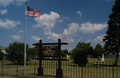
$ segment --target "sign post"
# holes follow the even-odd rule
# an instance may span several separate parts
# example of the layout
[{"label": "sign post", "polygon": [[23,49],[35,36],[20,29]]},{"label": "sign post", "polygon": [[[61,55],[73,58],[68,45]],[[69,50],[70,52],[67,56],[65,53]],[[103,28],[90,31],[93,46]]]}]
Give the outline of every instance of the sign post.
[{"label": "sign post", "polygon": [[38,76],[43,76],[43,72],[42,63],[42,40],[40,40],[39,43],[40,44],[39,47],[39,52],[40,50],[39,55],[39,65],[38,72]]},{"label": "sign post", "polygon": [[61,78],[62,78],[62,74],[61,61],[61,41],[62,40],[58,39],[58,49],[59,47],[58,56],[59,54],[58,59],[58,69],[56,70],[57,72],[56,73],[56,77]]},{"label": "sign post", "polygon": [[[56,69],[56,78],[62,78],[62,71],[61,64],[61,60],[67,60],[65,59],[61,59],[61,45],[68,45],[68,43],[63,42],[65,43],[61,43],[61,41],[62,40],[58,39],[58,43],[42,43],[42,40],[39,41],[39,43],[32,44],[35,45],[39,45],[39,65],[38,72],[38,76],[43,76],[43,71],[42,64],[42,60],[54,60],[58,60],[58,69]],[[57,45],[55,46],[50,46],[51,45]],[[55,57],[54,58],[50,59],[51,57]],[[46,57],[50,57],[50,58],[46,58]],[[48,45],[49,45],[49,46],[45,46]]]}]

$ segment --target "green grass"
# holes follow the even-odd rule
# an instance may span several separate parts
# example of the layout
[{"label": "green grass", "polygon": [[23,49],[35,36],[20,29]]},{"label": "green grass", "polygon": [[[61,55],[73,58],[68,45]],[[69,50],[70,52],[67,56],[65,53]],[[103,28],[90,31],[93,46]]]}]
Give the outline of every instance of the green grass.
[{"label": "green grass", "polygon": [[0,76],[0,78],[17,78],[17,77],[5,76]]},{"label": "green grass", "polygon": [[[63,73],[64,78],[81,78],[83,75],[83,78],[104,78],[102,77],[107,78],[113,78],[113,68],[112,65],[115,59],[113,58],[105,58],[105,61],[100,63],[98,63],[98,59],[96,58],[88,58],[89,63],[90,62],[95,62],[91,64],[90,64],[85,67],[81,68],[83,67],[76,66],[71,62],[73,61],[69,59],[69,61],[65,62],[67,61],[62,61],[62,65]],[[3,65],[4,71],[3,78],[16,78],[17,74],[19,77],[17,78],[27,78],[32,77],[34,78],[34,68],[36,68],[35,71],[35,76],[36,78],[40,78],[40,76],[37,76],[37,72],[39,67],[38,62],[40,61],[35,60],[37,61],[30,60],[32,61],[27,62],[26,71],[26,75],[23,75],[24,71],[24,66],[22,65],[18,65],[18,74],[16,71],[17,67],[17,65],[14,65],[12,62],[4,60],[4,67]],[[57,61],[45,60],[42,63],[44,77],[43,75],[41,78],[46,78],[50,77],[55,78],[56,74],[56,68],[59,68],[57,67],[59,66],[56,67]],[[114,76],[115,76],[114,78],[116,78],[120,76],[119,74],[120,72],[120,67],[114,67]],[[0,61],[0,75],[2,75],[1,70],[2,72],[1,68],[2,70],[2,64],[1,64],[2,62]],[[96,68],[97,65],[101,65],[100,68]],[[34,66],[34,65],[36,61],[36,66]],[[0,78],[2,78],[2,76],[0,76]],[[120,65],[120,60],[119,63]]]},{"label": "green grass", "polygon": [[[109,62],[113,63],[115,60],[115,58],[106,58],[105,57],[104,62]],[[91,62],[97,62],[99,60],[96,58],[88,58],[88,61]],[[120,63],[120,60],[117,61]]]}]

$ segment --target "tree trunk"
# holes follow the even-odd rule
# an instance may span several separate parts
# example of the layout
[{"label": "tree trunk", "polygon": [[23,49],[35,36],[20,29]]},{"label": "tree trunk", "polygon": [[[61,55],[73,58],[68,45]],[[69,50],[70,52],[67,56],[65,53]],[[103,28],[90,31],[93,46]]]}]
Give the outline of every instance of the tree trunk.
[{"label": "tree trunk", "polygon": [[119,49],[116,54],[116,56],[114,66],[118,66],[118,61],[119,53]]}]

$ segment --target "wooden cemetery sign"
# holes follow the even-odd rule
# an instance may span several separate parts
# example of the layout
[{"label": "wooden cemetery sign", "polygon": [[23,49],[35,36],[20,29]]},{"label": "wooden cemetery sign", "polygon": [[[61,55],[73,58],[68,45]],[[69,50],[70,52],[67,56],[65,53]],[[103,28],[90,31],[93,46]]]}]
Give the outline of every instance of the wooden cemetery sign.
[{"label": "wooden cemetery sign", "polygon": [[[62,78],[62,71],[61,64],[61,60],[67,60],[65,59],[61,59],[61,45],[68,45],[68,43],[63,42],[62,44],[60,39],[58,39],[58,43],[42,43],[42,40],[39,41],[39,43],[32,44],[35,45],[39,45],[39,63],[38,74],[39,76],[43,76],[42,60],[58,60],[58,69],[56,69],[56,77],[58,78]],[[49,58],[52,57],[52,59]]]}]

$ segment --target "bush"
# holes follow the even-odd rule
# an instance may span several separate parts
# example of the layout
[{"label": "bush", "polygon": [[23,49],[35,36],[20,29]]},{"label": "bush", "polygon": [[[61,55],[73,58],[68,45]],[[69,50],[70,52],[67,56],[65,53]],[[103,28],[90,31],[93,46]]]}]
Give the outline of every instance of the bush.
[{"label": "bush", "polygon": [[71,56],[73,59],[75,64],[78,64],[80,66],[85,66],[87,63],[88,62],[87,57],[87,51],[83,49],[78,48],[74,48],[76,49],[73,49]]}]

